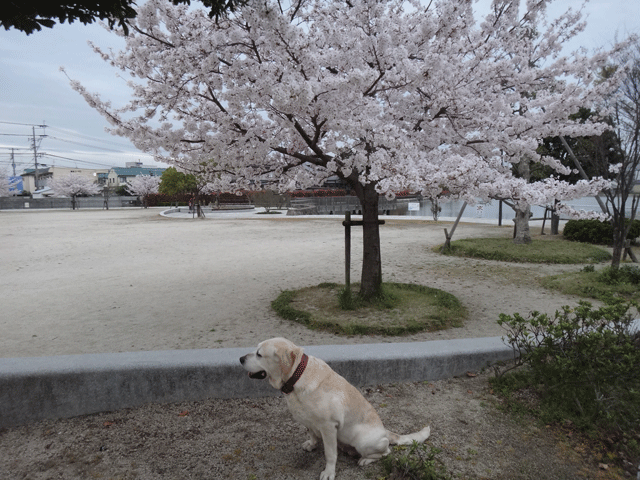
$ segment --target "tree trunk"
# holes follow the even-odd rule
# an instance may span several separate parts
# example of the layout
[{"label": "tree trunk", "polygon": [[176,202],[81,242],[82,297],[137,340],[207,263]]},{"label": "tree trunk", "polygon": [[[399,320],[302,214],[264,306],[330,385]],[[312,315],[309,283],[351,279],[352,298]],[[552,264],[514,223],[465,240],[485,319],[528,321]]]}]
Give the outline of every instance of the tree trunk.
[{"label": "tree trunk", "polygon": [[618,269],[620,265],[622,259],[626,237],[626,232],[624,219],[623,217],[621,222],[619,217],[613,220],[612,224],[613,230],[613,246],[611,267],[614,269]]},{"label": "tree trunk", "polygon": [[559,231],[560,217],[555,210],[552,212],[551,223],[551,235],[559,235]]},{"label": "tree trunk", "polygon": [[[551,235],[559,235],[559,231],[560,217],[557,211],[558,204],[560,203],[559,200],[554,200],[554,207],[551,211],[551,218],[550,225]],[[547,210],[545,208],[545,217]]]},{"label": "tree trunk", "polygon": [[532,242],[530,233],[529,220],[531,215],[531,211],[529,205],[524,209],[515,208],[515,229],[513,241],[516,244],[528,244]]},{"label": "tree trunk", "polygon": [[[514,238],[513,240],[515,244],[528,244],[532,242],[530,233],[529,220],[531,216],[531,211],[530,206],[526,206],[525,209],[520,210],[519,208],[515,208],[515,227]],[[519,176],[528,182],[530,181],[531,174],[530,173],[530,162],[528,158],[523,158],[517,165],[517,171]]]},{"label": "tree trunk", "polygon": [[365,299],[369,299],[379,294],[381,290],[382,279],[381,266],[379,225],[379,214],[378,209],[379,197],[374,184],[369,184],[364,186],[360,185],[355,190],[361,204],[363,215],[363,260],[361,278],[360,296]]}]

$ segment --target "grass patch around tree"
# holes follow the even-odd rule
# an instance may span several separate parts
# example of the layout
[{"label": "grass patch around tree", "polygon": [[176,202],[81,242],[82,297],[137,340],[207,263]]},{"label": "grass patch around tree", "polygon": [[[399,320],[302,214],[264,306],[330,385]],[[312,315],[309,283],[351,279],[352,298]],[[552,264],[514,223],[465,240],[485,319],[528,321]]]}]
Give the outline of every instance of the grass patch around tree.
[{"label": "grass patch around tree", "polygon": [[[383,292],[379,297],[367,302],[360,301],[355,293],[350,296],[346,295],[344,285],[332,283],[324,283],[319,285],[296,290],[283,291],[272,303],[272,308],[283,318],[301,323],[312,329],[324,330],[343,335],[382,335],[393,336],[416,333],[422,331],[433,331],[456,327],[460,327],[467,316],[467,311],[455,296],[440,290],[415,284],[383,283]],[[359,284],[352,284],[352,291],[357,292]]]},{"label": "grass patch around tree", "polygon": [[598,270],[591,264],[579,271],[549,276],[540,279],[540,284],[546,288],[559,291],[564,294],[580,296],[604,301],[612,297],[618,297],[628,300],[640,301],[640,267],[631,265],[622,265],[616,270],[608,266]]},{"label": "grass patch around tree", "polygon": [[[611,255],[608,251],[601,247],[589,244],[572,242],[564,240],[560,237],[547,237],[543,238],[533,238],[532,243],[522,245],[514,244],[511,238],[476,238],[455,240],[451,242],[451,247],[443,253],[450,255],[478,258],[497,261],[527,263],[572,264],[584,264],[605,262],[611,259]],[[437,253],[441,252],[442,245],[434,248]]]}]

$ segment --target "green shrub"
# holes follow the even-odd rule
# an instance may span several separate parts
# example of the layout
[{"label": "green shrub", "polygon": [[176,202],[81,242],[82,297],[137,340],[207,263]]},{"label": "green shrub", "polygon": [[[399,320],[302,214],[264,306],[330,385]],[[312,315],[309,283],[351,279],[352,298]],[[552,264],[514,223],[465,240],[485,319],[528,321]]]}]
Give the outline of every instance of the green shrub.
[{"label": "green shrub", "polygon": [[[528,379],[523,383],[521,375],[518,384],[528,384],[540,397],[540,413],[545,421],[561,421],[569,419],[578,427],[588,430],[596,426],[622,431],[640,429],[640,347],[638,343],[638,333],[632,331],[632,308],[638,308],[638,303],[609,298],[601,308],[593,309],[589,302],[580,302],[576,308],[565,307],[553,317],[533,311],[527,319],[517,314],[510,316],[501,314],[498,322],[507,332],[505,342],[510,344],[519,358],[515,366],[525,366],[524,374]],[[507,386],[504,379],[496,379],[496,389]]]},{"label": "green shrub", "polygon": [[[569,220],[566,224],[563,230],[563,235],[566,239],[579,242],[597,244],[610,244],[613,239],[613,228],[609,222],[602,222],[598,220]],[[634,220],[631,225],[627,238],[632,240],[636,238],[640,237],[640,220]]]}]

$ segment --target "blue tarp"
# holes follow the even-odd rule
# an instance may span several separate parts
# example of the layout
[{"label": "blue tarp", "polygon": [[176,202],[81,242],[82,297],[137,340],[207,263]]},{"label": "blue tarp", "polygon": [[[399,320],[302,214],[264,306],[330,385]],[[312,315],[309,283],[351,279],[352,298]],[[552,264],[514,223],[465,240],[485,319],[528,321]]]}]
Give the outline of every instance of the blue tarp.
[{"label": "blue tarp", "polygon": [[21,176],[11,176],[9,177],[10,187],[10,192],[14,192],[19,193],[23,191],[23,181]]}]

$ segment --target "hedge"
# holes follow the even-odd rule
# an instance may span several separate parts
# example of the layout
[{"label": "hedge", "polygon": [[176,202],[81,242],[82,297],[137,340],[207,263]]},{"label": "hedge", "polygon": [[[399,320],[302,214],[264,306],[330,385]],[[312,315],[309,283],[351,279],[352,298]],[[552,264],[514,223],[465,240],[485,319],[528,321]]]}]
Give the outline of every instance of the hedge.
[{"label": "hedge", "polygon": [[[607,245],[612,243],[613,239],[613,226],[608,222],[602,222],[598,220],[569,220],[566,224],[563,230],[563,235],[567,240],[596,244],[603,244]],[[640,237],[640,220],[634,220],[628,233],[627,238],[631,240]]]}]

